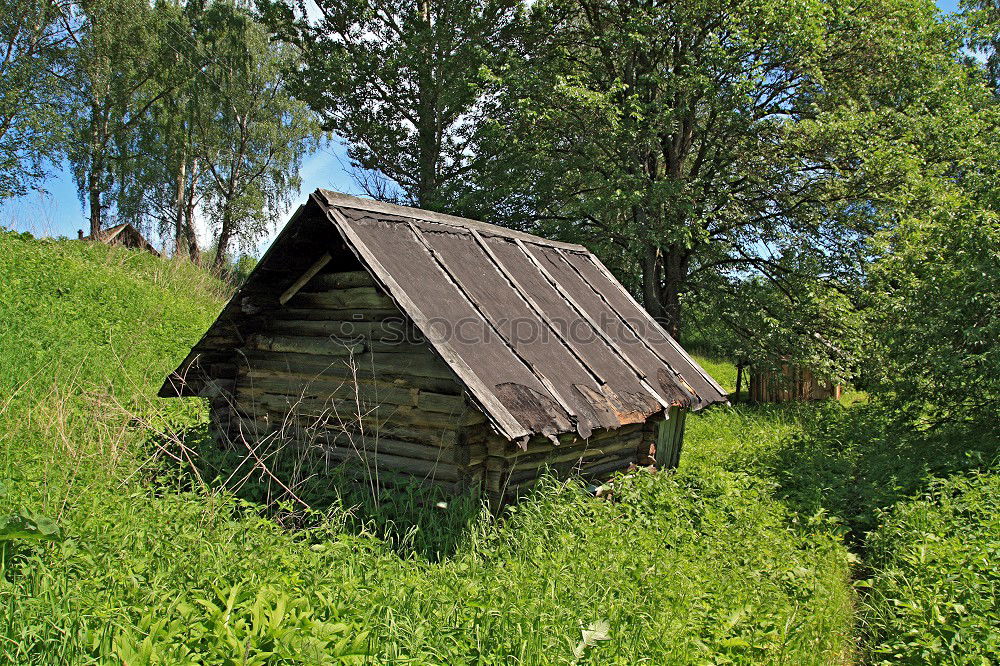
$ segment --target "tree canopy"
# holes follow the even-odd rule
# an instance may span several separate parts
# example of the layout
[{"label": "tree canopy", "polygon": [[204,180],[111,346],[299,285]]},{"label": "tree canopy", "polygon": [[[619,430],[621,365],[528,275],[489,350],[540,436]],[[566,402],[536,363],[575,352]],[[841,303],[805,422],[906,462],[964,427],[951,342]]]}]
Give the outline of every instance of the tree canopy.
[{"label": "tree canopy", "polygon": [[58,160],[64,134],[65,90],[64,79],[69,67],[70,43],[70,4],[61,0],[11,0],[4,3],[0,18],[0,200],[24,194],[28,189],[41,183],[47,174],[47,166]]},{"label": "tree canopy", "polygon": [[[1000,15],[992,2],[965,0],[957,16],[944,17],[930,0],[736,0],[732,2],[635,0],[326,0],[190,1],[106,0],[11,0],[0,25],[4,47],[0,93],[0,199],[43,184],[47,167],[68,158],[94,233],[118,220],[160,232],[176,255],[200,260],[196,220],[208,222],[216,269],[237,249],[248,250],[273,227],[298,191],[301,160],[330,133],[345,143],[358,182],[371,196],[479,218],[590,246],[669,331],[756,367],[800,362],[827,375],[881,387],[912,405],[923,395],[959,413],[965,404],[945,399],[989,384],[994,361],[987,343],[996,315],[979,293],[994,288],[998,55]],[[914,310],[934,313],[928,323],[906,313]]]}]

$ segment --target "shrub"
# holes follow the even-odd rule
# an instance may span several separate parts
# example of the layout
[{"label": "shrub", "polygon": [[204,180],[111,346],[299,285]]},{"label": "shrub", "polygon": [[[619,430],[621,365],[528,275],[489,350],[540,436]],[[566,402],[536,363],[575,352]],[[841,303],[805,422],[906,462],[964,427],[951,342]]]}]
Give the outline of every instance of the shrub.
[{"label": "shrub", "polygon": [[1000,476],[994,474],[973,474],[936,480],[927,491],[883,514],[884,523],[869,537],[867,548],[871,577],[861,583],[867,590],[863,628],[873,662],[884,663],[926,664],[931,663],[990,664],[1000,652]]},{"label": "shrub", "polygon": [[905,220],[881,239],[882,258],[871,268],[871,302],[868,312],[877,363],[869,365],[896,408],[907,410],[912,416],[929,416],[931,420],[964,419],[996,423],[1000,388],[1000,297],[1000,221],[995,214],[972,210],[958,203],[920,220]]}]

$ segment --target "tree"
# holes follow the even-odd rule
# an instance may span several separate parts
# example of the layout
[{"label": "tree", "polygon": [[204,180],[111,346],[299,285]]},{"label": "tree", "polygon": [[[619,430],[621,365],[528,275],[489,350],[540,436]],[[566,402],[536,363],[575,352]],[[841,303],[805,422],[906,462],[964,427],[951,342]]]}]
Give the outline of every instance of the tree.
[{"label": "tree", "polygon": [[962,0],[961,5],[962,10],[961,15],[966,24],[966,33],[969,46],[985,55],[984,69],[995,92],[1000,88],[1000,7],[992,0]]},{"label": "tree", "polygon": [[[833,284],[858,265],[875,224],[870,205],[895,176],[858,170],[858,154],[875,148],[870,136],[887,136],[899,131],[900,114],[932,113],[937,85],[953,74],[958,44],[951,30],[939,23],[930,1],[882,0],[847,6],[813,0],[801,3],[766,0],[652,2],[644,0],[553,0],[535,5],[531,37],[522,66],[508,77],[498,140],[511,149],[481,178],[482,190],[519,206],[509,212],[515,223],[532,224],[550,234],[588,243],[640,294],[647,309],[675,336],[681,331],[683,299],[722,275],[761,275],[774,284],[788,285],[823,275]],[[781,258],[806,256],[810,261],[786,262]],[[803,266],[819,273],[800,275]]]},{"label": "tree", "polygon": [[204,19],[204,52],[209,63],[205,70],[205,79],[212,88],[208,111],[194,114],[198,139],[199,164],[208,182],[205,194],[205,208],[218,230],[213,267],[219,271],[224,266],[233,242],[255,240],[277,221],[279,216],[291,203],[290,196],[298,191],[299,181],[298,171],[303,154],[320,139],[321,132],[313,114],[304,104],[290,97],[283,75],[291,68],[289,49],[280,43],[272,43],[267,32],[250,14],[229,2],[216,2],[207,8]]},{"label": "tree", "polygon": [[6,0],[0,12],[0,200],[21,195],[45,177],[47,164],[57,160],[65,130],[64,87],[63,83],[68,63],[69,21],[69,6],[62,0]]},{"label": "tree", "polygon": [[[141,55],[101,30],[108,16],[91,7],[81,48],[94,62],[81,71],[82,90],[101,100],[101,105],[81,104],[81,133],[93,141],[76,159],[79,181],[89,197],[93,218],[111,208],[119,220],[143,226],[154,223],[164,235],[173,235],[175,254],[200,262],[201,254],[195,231],[196,217],[207,216],[218,235],[212,262],[220,271],[234,242],[254,242],[290,204],[289,196],[298,189],[301,157],[319,137],[317,123],[305,105],[290,98],[282,74],[290,68],[288,47],[273,42],[248,9],[227,0],[208,3],[159,4],[135,19],[136,41],[145,39]],[[108,74],[116,85],[103,87],[107,95],[92,95],[92,90],[100,90],[102,58],[113,52],[121,52]],[[103,11],[120,11],[124,5],[112,4]],[[100,35],[99,46],[90,44]]]},{"label": "tree", "polygon": [[986,56],[985,62],[971,61],[961,98],[939,109],[935,116],[908,129],[917,150],[899,151],[902,162],[910,162],[906,186],[890,193],[879,212],[887,221],[871,241],[872,261],[866,270],[865,328],[869,335],[870,375],[884,396],[902,415],[918,421],[973,420],[991,427],[997,423],[996,403],[1000,398],[1000,291],[1000,157],[1000,103],[996,98],[1000,16],[992,3],[963,2],[970,43]]},{"label": "tree", "polygon": [[137,127],[147,119],[150,109],[169,92],[175,81],[163,75],[171,71],[172,53],[168,43],[162,40],[162,22],[171,8],[167,5],[152,6],[143,0],[87,0],[79,4],[79,31],[74,33],[74,65],[71,77],[71,96],[75,111],[72,118],[72,135],[69,143],[68,156],[80,196],[88,208],[91,235],[96,237],[104,226],[106,212],[114,207],[116,196],[129,175]]},{"label": "tree", "polygon": [[880,361],[876,375],[884,392],[906,413],[917,417],[930,416],[933,420],[970,418],[996,423],[1000,390],[1000,299],[1000,220],[995,212],[984,210],[964,196],[955,193],[941,200],[941,205],[918,217],[911,217],[878,240],[884,255],[871,267],[872,301],[867,313],[875,344],[872,355]]},{"label": "tree", "polygon": [[[295,72],[295,93],[322,116],[324,127],[348,141],[348,153],[357,168],[385,176],[402,190],[402,200],[431,209],[455,208],[467,178],[489,157],[476,146],[477,130],[483,119],[484,101],[496,88],[497,78],[519,24],[521,0],[478,0],[463,2],[452,0],[318,0],[319,21],[310,22],[303,3],[281,0],[261,4],[274,29],[299,47],[303,63]],[[384,198],[391,187],[378,178],[362,182],[370,193]]]},{"label": "tree", "polygon": [[132,156],[116,201],[119,216],[138,225],[153,221],[162,235],[173,238],[174,254],[201,263],[201,253],[195,228],[196,218],[210,185],[205,172],[205,157],[216,149],[207,144],[207,138],[200,128],[211,127],[221,88],[212,80],[211,56],[206,49],[207,31],[217,29],[211,22],[218,11],[208,9],[211,5],[198,2],[181,5],[166,15],[160,26],[163,41],[173,44],[167,55],[171,62],[162,77],[169,91],[148,108],[147,114],[130,135],[133,144],[129,150]]}]

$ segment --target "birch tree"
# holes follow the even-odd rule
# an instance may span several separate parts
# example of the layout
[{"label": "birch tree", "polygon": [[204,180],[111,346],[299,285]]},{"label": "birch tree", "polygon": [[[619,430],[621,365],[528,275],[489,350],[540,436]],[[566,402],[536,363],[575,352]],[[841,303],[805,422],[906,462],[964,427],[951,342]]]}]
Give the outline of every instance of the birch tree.
[{"label": "birch tree", "polygon": [[39,184],[47,174],[47,166],[58,161],[66,128],[64,83],[69,63],[70,6],[61,0],[5,0],[0,11],[0,200],[25,194],[28,189]]},{"label": "birch tree", "polygon": [[290,96],[284,76],[290,68],[288,47],[271,42],[268,32],[245,11],[229,3],[216,2],[206,10],[203,46],[208,63],[204,77],[212,89],[212,102],[207,113],[198,113],[194,117],[202,148],[199,167],[208,181],[205,197],[205,211],[217,235],[214,268],[221,271],[235,242],[249,243],[263,235],[291,205],[290,197],[298,192],[300,181],[298,173],[303,155],[321,139],[321,132],[313,114],[306,105]]}]

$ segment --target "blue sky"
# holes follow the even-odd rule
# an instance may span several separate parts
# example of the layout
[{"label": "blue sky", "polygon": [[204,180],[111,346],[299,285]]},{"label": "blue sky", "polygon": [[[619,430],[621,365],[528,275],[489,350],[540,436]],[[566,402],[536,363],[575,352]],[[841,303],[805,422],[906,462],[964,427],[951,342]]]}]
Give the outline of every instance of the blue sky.
[{"label": "blue sky", "polygon": [[[87,222],[71,176],[65,169],[58,169],[44,185],[45,193],[38,192],[0,205],[0,226],[30,232],[37,236],[62,236],[75,237],[77,229],[87,229]],[[362,194],[351,176],[344,146],[336,142],[332,142],[304,159],[301,173],[302,186],[298,195],[292,198],[297,202],[301,201],[307,193],[321,187],[352,194]],[[945,13],[956,11],[958,0],[937,0],[937,6]],[[273,237],[274,232],[261,241],[258,251],[262,251]]]}]

